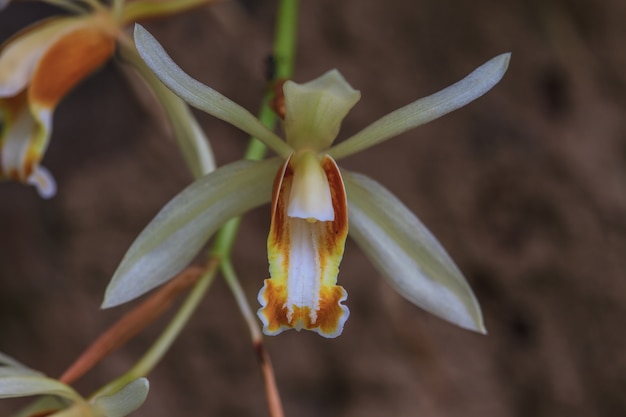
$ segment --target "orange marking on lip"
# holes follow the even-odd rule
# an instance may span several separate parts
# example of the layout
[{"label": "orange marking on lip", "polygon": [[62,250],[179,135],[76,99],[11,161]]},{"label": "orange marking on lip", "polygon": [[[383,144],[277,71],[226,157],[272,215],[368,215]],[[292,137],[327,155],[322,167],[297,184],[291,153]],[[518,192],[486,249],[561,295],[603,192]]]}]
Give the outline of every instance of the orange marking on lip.
[{"label": "orange marking on lip", "polygon": [[273,185],[271,221],[271,225],[269,239],[269,244],[281,248],[288,248],[289,243],[287,218],[286,209],[287,202],[285,200],[289,193],[284,191],[286,187],[290,187],[291,179],[293,176],[293,170],[290,165],[291,155],[277,172]]},{"label": "orange marking on lip", "polygon": [[[340,286],[336,285],[339,264],[341,260],[348,231],[347,207],[345,190],[339,169],[331,157],[325,155],[320,162],[328,180],[335,215],[333,221],[317,221],[309,224],[305,219],[287,217],[287,207],[293,179],[294,169],[288,159],[279,170],[274,181],[272,211],[272,219],[268,241],[268,253],[272,278],[264,280],[265,284],[259,295],[259,300],[262,306],[258,313],[265,325],[264,331],[269,334],[277,334],[288,328],[313,330],[326,337],[334,337],[341,333],[343,325],[349,314],[348,309],[340,303],[347,298],[347,292]],[[305,293],[306,302],[294,301],[299,299],[299,281],[305,278],[298,276],[289,276],[299,269],[290,269],[290,257],[297,259],[296,253],[292,254],[292,243],[297,245],[303,242],[293,243],[292,233],[302,233],[300,222],[307,222],[307,233],[311,233],[309,238],[316,239],[314,244],[315,252],[309,256],[317,259],[314,263],[317,269],[313,275],[320,282],[305,284],[316,288],[313,294]],[[296,290],[295,294],[287,293]]]},{"label": "orange marking on lip", "polygon": [[284,327],[311,330],[318,330],[325,335],[335,334],[341,324],[341,320],[345,312],[340,303],[347,297],[345,290],[340,286],[333,286],[329,288],[322,288],[320,296],[320,306],[314,322],[311,318],[311,312],[309,307],[291,306],[292,314],[289,318],[289,307],[286,303],[287,299],[287,291],[284,285],[275,285],[271,279],[266,279],[262,296],[267,302],[266,306],[262,308],[260,312],[267,320],[266,329],[271,333],[280,332]]}]

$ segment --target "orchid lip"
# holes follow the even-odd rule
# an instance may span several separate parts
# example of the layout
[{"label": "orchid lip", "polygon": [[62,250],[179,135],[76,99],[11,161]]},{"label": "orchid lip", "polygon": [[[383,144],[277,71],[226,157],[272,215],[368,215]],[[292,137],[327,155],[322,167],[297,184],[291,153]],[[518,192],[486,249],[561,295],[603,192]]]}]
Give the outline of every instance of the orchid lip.
[{"label": "orchid lip", "polygon": [[333,220],[309,222],[309,219],[292,217],[286,213],[292,191],[298,184],[296,180],[297,170],[302,169],[301,160],[293,164],[291,158],[287,159],[276,175],[273,194],[272,219],[268,241],[268,249],[271,279],[266,279],[258,297],[261,307],[258,314],[264,325],[263,331],[271,336],[290,328],[312,330],[325,337],[335,337],[340,334],[349,314],[347,307],[341,304],[347,297],[346,291],[340,286],[336,285],[339,265],[342,257],[348,230],[346,196],[340,172],[333,159],[325,155],[320,162],[312,152],[306,164],[317,164],[325,176],[331,199]]}]

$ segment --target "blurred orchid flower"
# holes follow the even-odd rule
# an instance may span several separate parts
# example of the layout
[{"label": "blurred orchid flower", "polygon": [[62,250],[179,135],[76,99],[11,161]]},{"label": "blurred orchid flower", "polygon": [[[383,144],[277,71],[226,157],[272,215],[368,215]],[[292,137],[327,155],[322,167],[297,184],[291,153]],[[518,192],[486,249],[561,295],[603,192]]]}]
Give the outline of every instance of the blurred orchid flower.
[{"label": "blurred orchid flower", "polygon": [[[61,6],[66,5],[68,10],[79,13],[73,16],[53,17],[34,24],[18,33],[0,46],[0,179],[11,179],[35,186],[42,198],[49,198],[55,195],[56,189],[55,181],[47,169],[40,165],[51,135],[53,112],[63,97],[76,85],[113,56],[117,46],[128,48],[133,43],[124,32],[124,27],[136,19],[174,13],[210,1],[206,0],[167,1],[163,0],[119,2],[122,6],[119,12],[92,1],[67,1],[61,0],[54,3]],[[5,1],[0,6],[7,6]]]},{"label": "blurred orchid flower", "polygon": [[144,378],[137,379],[129,383],[114,394],[108,395],[97,395],[87,400],[81,396],[69,386],[57,380],[48,377],[21,364],[0,352],[0,399],[33,396],[44,396],[41,401],[36,401],[20,413],[20,416],[77,417],[124,417],[141,406],[147,397],[149,386],[148,380]]},{"label": "blurred orchid flower", "polygon": [[500,80],[507,69],[510,53],[497,56],[454,85],[392,112],[341,143],[332,147],[344,117],[360,98],[360,93],[352,88],[335,69],[304,85],[288,81],[283,86],[285,113],[284,118],[285,142],[266,128],[250,113],[210,88],[189,77],[176,65],[152,36],[140,26],[136,26],[135,39],[139,53],[163,83],[190,104],[239,128],[262,141],[280,156],[263,162],[240,161],[223,167],[193,183],[165,206],[131,246],[108,287],[103,306],[110,307],[132,299],[167,280],[187,264],[216,229],[230,218],[271,200],[272,210],[268,247],[270,274],[258,296],[261,307],[258,312],[265,334],[274,335],[290,328],[312,330],[325,337],[336,337],[341,333],[349,312],[343,303],[348,294],[336,281],[349,224],[351,235],[401,295],[422,308],[462,327],[483,332],[484,327],[479,306],[466,280],[440,244],[411,212],[385,188],[365,176],[339,169],[335,161],[358,152],[461,107],[484,94]]}]

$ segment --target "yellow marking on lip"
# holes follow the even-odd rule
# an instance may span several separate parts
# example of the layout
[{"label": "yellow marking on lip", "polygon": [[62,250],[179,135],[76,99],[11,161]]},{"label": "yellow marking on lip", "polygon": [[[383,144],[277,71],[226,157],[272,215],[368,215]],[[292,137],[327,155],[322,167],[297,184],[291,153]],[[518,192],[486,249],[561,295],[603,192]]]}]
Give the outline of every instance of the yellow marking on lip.
[{"label": "yellow marking on lip", "polygon": [[289,158],[277,173],[273,189],[272,218],[268,240],[268,252],[271,278],[266,280],[258,298],[262,306],[258,313],[264,324],[264,333],[272,335],[277,334],[289,328],[313,330],[325,337],[335,337],[339,335],[349,314],[348,308],[340,303],[348,297],[346,291],[340,286],[336,286],[339,264],[343,254],[348,228],[346,197],[340,172],[333,159],[325,155],[320,162],[328,180],[334,213],[334,220],[309,222],[308,219],[294,218],[287,216],[288,198],[290,194],[295,169]]}]

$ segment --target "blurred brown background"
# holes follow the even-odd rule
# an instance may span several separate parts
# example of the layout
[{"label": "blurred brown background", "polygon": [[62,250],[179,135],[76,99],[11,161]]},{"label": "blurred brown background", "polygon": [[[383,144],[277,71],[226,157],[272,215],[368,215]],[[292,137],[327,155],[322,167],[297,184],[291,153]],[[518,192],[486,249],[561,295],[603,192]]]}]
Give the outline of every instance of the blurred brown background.
[{"label": "blurred brown background", "polygon": [[[364,97],[345,121],[340,137],[346,137],[387,112],[453,83],[490,58],[507,50],[514,53],[508,73],[494,90],[466,108],[342,162],[344,167],[369,174],[397,194],[439,238],[468,278],[483,308],[489,336],[482,336],[451,326],[409,304],[392,290],[353,243],[349,241],[338,281],[348,290],[351,316],[341,337],[329,341],[311,333],[288,332],[265,340],[273,361],[287,416],[566,416],[626,416],[626,282],[626,51],[626,2],[481,0],[470,2],[407,0],[303,0],[296,81],[306,81],[336,67]],[[172,139],[132,93],[116,66],[111,63],[72,92],[57,110],[53,140],[44,162],[58,180],[59,194],[51,201],[41,201],[32,188],[9,183],[0,184],[0,350],[57,377],[88,344],[129,307],[99,311],[103,290],[131,241],[162,205],[191,181]],[[137,416],[266,416],[262,381],[246,328],[224,282],[217,280],[196,316],[151,378],[151,395]],[[264,87],[264,61],[270,51],[276,2],[230,1],[147,25],[183,69],[256,113]],[[267,275],[265,239],[269,223],[267,206],[248,215],[233,257],[250,302],[256,307],[256,295]],[[77,383],[85,395],[129,367],[150,344],[164,323],[160,321]],[[222,164],[240,157],[247,137],[237,130],[203,114],[198,115]],[[26,24],[51,10],[28,2],[13,5],[0,15],[0,40]],[[0,415],[7,415],[14,402],[0,402]]]}]

